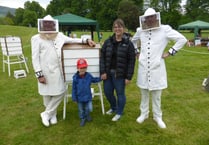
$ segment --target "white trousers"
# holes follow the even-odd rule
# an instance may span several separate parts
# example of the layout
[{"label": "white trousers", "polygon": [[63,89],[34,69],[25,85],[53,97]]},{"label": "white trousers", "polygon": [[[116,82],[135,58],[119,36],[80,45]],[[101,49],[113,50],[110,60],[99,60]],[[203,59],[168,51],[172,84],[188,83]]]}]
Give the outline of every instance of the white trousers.
[{"label": "white trousers", "polygon": [[162,118],[161,103],[161,98],[162,90],[156,90],[150,91],[147,89],[141,89],[141,102],[140,107],[141,115],[145,115],[145,116],[149,114],[149,93],[151,93],[152,99],[152,106],[153,118]]},{"label": "white trousers", "polygon": [[63,94],[54,96],[43,96],[43,103],[45,107],[45,111],[44,111],[47,116],[49,119],[53,117],[53,116],[57,114],[57,109],[59,105],[62,101],[64,96],[64,92]]}]

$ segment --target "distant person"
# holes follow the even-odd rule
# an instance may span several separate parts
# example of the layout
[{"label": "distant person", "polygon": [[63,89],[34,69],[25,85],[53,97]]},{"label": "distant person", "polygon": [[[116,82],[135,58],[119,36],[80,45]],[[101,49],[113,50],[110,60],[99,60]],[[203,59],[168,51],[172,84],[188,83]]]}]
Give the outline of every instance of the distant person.
[{"label": "distant person", "polygon": [[92,119],[90,115],[90,113],[92,105],[92,100],[91,85],[92,83],[96,83],[101,81],[102,80],[98,77],[93,77],[87,70],[88,65],[86,60],[81,58],[82,59],[78,59],[77,64],[77,69],[78,71],[74,74],[73,78],[72,91],[72,100],[78,103],[79,116],[81,120],[80,122],[80,126],[84,126],[86,121],[91,121]]},{"label": "distant person", "polygon": [[208,50],[209,52],[209,41],[207,44]]},{"label": "distant person", "polygon": [[135,50],[133,45],[128,34],[126,33],[125,32],[125,25],[122,19],[116,19],[113,24],[113,35],[106,40],[105,41],[103,45],[101,50],[100,65],[100,69],[101,79],[103,80],[104,88],[104,93],[110,105],[110,109],[105,113],[108,114],[115,114],[115,115],[112,119],[112,121],[118,121],[121,117],[124,111],[124,108],[126,103],[125,86],[129,84],[132,78],[134,73],[135,61]]},{"label": "distant person", "polygon": [[100,32],[99,37],[101,40],[103,38],[103,34],[104,33]]},{"label": "distant person", "polygon": [[190,47],[194,46],[194,41],[192,40],[188,40],[187,43],[188,46]]},{"label": "distant person", "polygon": [[[61,59],[61,50],[65,42],[66,43],[83,43],[87,44],[91,46],[95,46],[95,42],[91,40],[87,39],[70,38],[59,32],[58,33],[58,21],[54,19],[49,15],[47,15],[43,19],[39,19],[44,23],[50,21],[49,28],[44,28],[48,31],[44,31],[38,27],[39,34],[34,35],[31,39],[32,55],[32,60],[33,66],[38,82],[38,88],[39,94],[43,96],[43,102],[45,109],[41,114],[40,113],[43,125],[47,127],[51,124],[57,124],[57,109],[63,98],[66,88],[64,81],[64,78],[62,70]],[[44,27],[48,27],[45,24]],[[40,25],[40,23],[37,24]]]},{"label": "distant person", "polygon": [[67,36],[70,37],[71,33],[71,29],[69,27],[67,31]]},{"label": "distant person", "polygon": [[[181,34],[172,28],[168,25],[160,25],[160,13],[158,13],[152,8],[148,8],[145,12],[143,16],[140,16],[140,21],[145,20],[147,26],[145,30],[142,27],[138,28],[132,39],[135,47],[137,47],[138,40],[140,40],[141,44],[138,67],[138,72],[137,85],[141,90],[141,102],[140,106],[141,114],[136,121],[141,124],[146,119],[149,117],[149,92],[152,97],[152,104],[153,118],[157,123],[160,128],[166,128],[166,125],[162,119],[161,102],[161,95],[163,89],[167,88],[167,77],[165,64],[164,60],[170,56],[174,56],[178,51],[178,50],[182,48],[187,41],[187,39]],[[175,41],[174,45],[167,51],[169,52],[164,52],[168,43],[170,40]],[[156,25],[151,23],[158,23]]]},{"label": "distant person", "polygon": [[201,34],[201,29],[198,30],[197,38],[200,39],[201,39],[202,35]]}]

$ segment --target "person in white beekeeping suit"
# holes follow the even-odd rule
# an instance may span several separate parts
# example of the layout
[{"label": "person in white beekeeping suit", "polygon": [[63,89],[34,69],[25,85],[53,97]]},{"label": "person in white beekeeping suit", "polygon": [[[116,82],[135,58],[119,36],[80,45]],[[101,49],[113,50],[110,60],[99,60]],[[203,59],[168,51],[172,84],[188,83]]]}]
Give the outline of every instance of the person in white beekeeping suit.
[{"label": "person in white beekeeping suit", "polygon": [[[141,42],[141,47],[139,56],[138,61],[139,61],[138,66],[137,86],[140,88],[141,93],[140,116],[135,120],[139,123],[143,123],[145,119],[149,118],[149,93],[152,97],[152,106],[153,118],[154,120],[160,128],[166,128],[166,125],[162,119],[161,102],[161,95],[163,89],[167,88],[167,74],[164,59],[170,56],[174,56],[178,51],[180,49],[184,46],[187,40],[184,36],[172,28],[168,25],[161,25],[160,17],[160,13],[155,11],[153,8],[148,8],[143,15],[139,17],[140,22],[140,26],[137,30],[132,39],[133,42],[136,50],[137,46],[137,41],[140,40]],[[170,40],[174,41],[174,45],[165,53],[165,49],[167,45]]]},{"label": "person in white beekeeping suit", "polygon": [[33,66],[38,82],[38,88],[39,94],[43,96],[43,102],[45,109],[41,114],[40,113],[43,125],[47,127],[51,124],[57,124],[57,109],[63,98],[66,88],[63,75],[61,63],[61,49],[64,43],[86,43],[91,46],[95,46],[95,42],[89,39],[71,38],[66,36],[60,32],[58,32],[58,20],[53,19],[49,14],[42,19],[38,19],[38,30],[39,34],[34,35],[31,39],[32,55],[32,60]]}]

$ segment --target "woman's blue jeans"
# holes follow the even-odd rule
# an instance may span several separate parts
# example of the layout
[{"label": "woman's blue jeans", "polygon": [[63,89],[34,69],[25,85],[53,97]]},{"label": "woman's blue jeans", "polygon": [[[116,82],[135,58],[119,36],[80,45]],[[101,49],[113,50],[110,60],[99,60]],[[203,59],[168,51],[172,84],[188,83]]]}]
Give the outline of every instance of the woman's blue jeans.
[{"label": "woman's blue jeans", "polygon": [[[104,85],[104,93],[107,99],[110,104],[111,109],[117,113],[115,114],[122,115],[123,113],[123,111],[126,103],[125,88],[125,79],[123,78],[116,78],[115,75],[115,71],[111,71],[111,75],[107,78],[109,79],[103,81]],[[116,92],[116,96],[115,97],[114,91]],[[117,95],[117,99],[116,97]]]}]

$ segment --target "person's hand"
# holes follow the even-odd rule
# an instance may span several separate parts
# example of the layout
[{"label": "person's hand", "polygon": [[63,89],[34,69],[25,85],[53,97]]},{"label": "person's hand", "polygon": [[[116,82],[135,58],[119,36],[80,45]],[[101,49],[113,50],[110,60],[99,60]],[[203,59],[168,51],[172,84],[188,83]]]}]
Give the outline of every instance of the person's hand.
[{"label": "person's hand", "polygon": [[46,80],[44,76],[43,76],[39,78],[38,77],[38,81],[41,83],[46,84]]},{"label": "person's hand", "polygon": [[125,85],[128,85],[131,81],[127,79],[125,79]]},{"label": "person's hand", "polygon": [[90,39],[87,39],[87,44],[92,47],[95,47],[96,43]]},{"label": "person's hand", "polygon": [[108,79],[107,78],[107,74],[105,73],[101,75],[101,79],[104,80]]},{"label": "person's hand", "polygon": [[163,52],[162,58],[164,58],[164,59],[170,56],[171,55],[167,52],[165,52],[164,54]]}]

